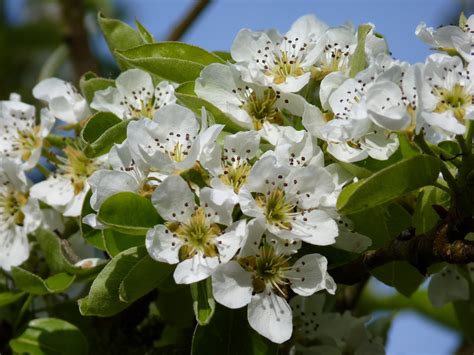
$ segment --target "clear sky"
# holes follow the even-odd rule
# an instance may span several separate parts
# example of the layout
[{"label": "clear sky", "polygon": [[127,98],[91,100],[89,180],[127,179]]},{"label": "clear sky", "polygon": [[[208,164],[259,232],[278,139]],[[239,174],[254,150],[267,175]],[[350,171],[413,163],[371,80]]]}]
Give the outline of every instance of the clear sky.
[{"label": "clear sky", "polygon": [[[255,30],[271,28],[276,28],[283,32],[287,30],[295,19],[304,14],[313,13],[322,20],[333,26],[349,21],[356,25],[368,22],[374,23],[378,32],[384,35],[388,41],[390,49],[395,57],[412,63],[422,61],[432,51],[415,37],[414,32],[417,25],[422,21],[434,27],[450,22],[459,15],[460,1],[452,0],[322,0],[318,1],[306,0],[221,0],[213,2],[182,40],[212,50],[228,50],[236,33],[244,26]],[[387,351],[389,355],[443,355],[452,353],[457,347],[459,340],[458,335],[409,312],[402,312],[395,319],[389,337]],[[163,39],[171,28],[191,4],[193,0],[116,0],[123,9],[126,21],[130,23],[136,18],[155,35],[156,40]],[[21,21],[22,0],[9,0],[9,16],[15,21]],[[97,44],[101,52],[106,50],[105,41],[99,40]]]}]

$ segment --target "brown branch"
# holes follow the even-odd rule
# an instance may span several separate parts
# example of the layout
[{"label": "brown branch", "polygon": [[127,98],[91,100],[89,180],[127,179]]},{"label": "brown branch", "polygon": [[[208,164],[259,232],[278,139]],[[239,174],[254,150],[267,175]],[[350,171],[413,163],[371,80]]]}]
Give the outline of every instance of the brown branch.
[{"label": "brown branch", "polygon": [[84,73],[88,71],[98,72],[98,64],[89,46],[88,34],[84,25],[84,17],[85,13],[84,2],[83,0],[60,0],[60,4],[64,25],[64,30],[65,42],[68,46],[71,60],[73,65],[76,76],[77,79]]},{"label": "brown branch", "polygon": [[352,285],[364,280],[370,275],[370,271],[393,261],[407,261],[415,267],[423,274],[425,274],[428,266],[437,262],[446,262],[456,264],[462,264],[474,262],[474,243],[470,241],[464,240],[458,236],[455,238],[450,238],[448,222],[442,222],[431,235],[412,235],[411,238],[397,238],[393,240],[387,245],[376,250],[367,251],[356,259],[348,263],[333,269],[329,271],[337,283]]},{"label": "brown branch", "polygon": [[210,0],[196,0],[194,6],[189,10],[185,16],[170,32],[167,37],[167,41],[178,41],[189,29],[195,21],[205,9],[211,2]]}]

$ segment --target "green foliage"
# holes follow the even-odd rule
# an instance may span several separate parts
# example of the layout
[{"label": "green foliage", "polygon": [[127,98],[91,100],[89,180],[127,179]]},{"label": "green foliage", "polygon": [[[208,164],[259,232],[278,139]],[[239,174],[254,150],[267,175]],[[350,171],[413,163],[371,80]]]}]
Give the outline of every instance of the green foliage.
[{"label": "green foliage", "polygon": [[215,303],[214,299],[212,295],[212,290],[211,277],[196,283],[191,284],[191,293],[193,300],[193,307],[196,318],[199,325],[204,325],[208,324],[211,320],[215,310]]},{"label": "green foliage", "polygon": [[111,316],[118,313],[128,307],[129,303],[120,301],[119,290],[122,282],[126,277],[132,268],[143,258],[148,254],[144,247],[133,247],[115,256],[104,268],[95,279],[92,284],[88,296],[78,301],[81,314],[87,316],[92,316],[92,315],[104,317]]},{"label": "green foliage", "polygon": [[161,78],[179,83],[189,81],[193,81],[198,78],[201,70],[207,65],[218,62],[223,63],[221,58],[199,47],[179,42],[157,42],[159,43],[147,44],[123,51],[117,51],[117,55],[125,62],[132,67],[142,69]]},{"label": "green foliage", "polygon": [[358,31],[358,41],[357,46],[351,60],[350,65],[350,76],[353,77],[359,72],[363,70],[367,67],[367,62],[365,50],[365,42],[367,34],[369,33],[372,27],[366,24],[359,26]]},{"label": "green foliage", "polygon": [[413,217],[414,225],[417,235],[424,234],[428,232],[435,227],[440,218],[433,208],[433,205],[437,205],[446,207],[450,199],[449,193],[436,187],[428,186],[421,189],[418,195],[416,206]]},{"label": "green foliage", "polygon": [[425,279],[423,275],[415,268],[406,261],[394,261],[376,268],[371,271],[372,275],[385,284],[393,287],[404,296],[409,297],[414,293]]},{"label": "green foliage", "polygon": [[214,316],[208,325],[204,326],[198,325],[195,329],[191,354],[195,355],[206,354],[212,355],[217,354],[223,355],[258,354],[267,354],[269,355],[278,353],[278,345],[271,342],[257,333],[249,326],[245,307],[237,310],[233,310],[217,305]]},{"label": "green foliage", "polygon": [[102,233],[103,242],[107,252],[112,258],[121,252],[130,248],[133,247],[143,246],[145,242],[145,237],[142,235],[133,235],[122,233],[112,229],[104,229]]},{"label": "green foliage", "polygon": [[15,282],[16,287],[19,289],[35,295],[44,295],[50,293],[56,293],[65,291],[71,286],[75,279],[75,275],[70,275],[66,273],[58,273],[44,280],[37,275],[19,267],[12,267],[12,276]]},{"label": "green foliage", "polygon": [[52,318],[44,318],[30,321],[24,332],[18,337],[10,341],[10,346],[16,353],[36,355],[55,355],[59,354],[88,355],[88,344],[86,339],[77,327],[63,320]]},{"label": "green foliage", "polygon": [[88,103],[91,103],[94,97],[95,92],[99,90],[104,90],[115,85],[114,80],[102,78],[98,77],[95,73],[91,72],[87,72],[81,76],[79,84],[82,94],[86,99]]},{"label": "green foliage", "polygon": [[398,197],[417,189],[432,184],[437,180],[440,168],[438,160],[430,156],[422,155],[418,155],[411,158],[405,159],[388,167],[381,170],[367,178],[361,180],[344,188],[339,197],[337,203],[337,207],[340,212],[346,214],[351,214],[359,212],[375,207],[393,200]]},{"label": "green foliage", "polygon": [[129,67],[116,53],[117,50],[124,50],[138,46],[144,43],[142,37],[132,27],[121,21],[104,17],[100,12],[98,15],[98,22],[106,41],[110,51],[114,56],[120,69],[124,70]]},{"label": "green foliage", "polygon": [[[85,150],[86,155],[90,158],[94,158],[108,153],[113,145],[121,143],[125,140],[126,136],[128,121],[117,121],[118,118],[114,115],[110,113],[99,112],[92,116],[84,128],[86,132],[82,132],[82,137],[87,143]],[[93,131],[93,127],[96,127],[97,131]],[[89,124],[92,127],[88,128]]]},{"label": "green foliage", "polygon": [[104,224],[122,233],[134,235],[145,235],[148,230],[163,221],[149,199],[131,192],[121,192],[110,197],[103,202],[97,215],[99,220]]}]

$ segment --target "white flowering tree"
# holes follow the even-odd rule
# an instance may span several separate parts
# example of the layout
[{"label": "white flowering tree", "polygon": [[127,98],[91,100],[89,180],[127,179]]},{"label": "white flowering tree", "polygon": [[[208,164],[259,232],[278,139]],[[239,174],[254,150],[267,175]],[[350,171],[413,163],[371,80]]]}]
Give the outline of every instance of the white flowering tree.
[{"label": "white flowering tree", "polygon": [[[39,110],[15,94],[0,103],[0,331],[7,342],[0,351],[36,354],[181,353],[208,354],[382,354],[393,315],[373,317],[373,311],[411,308],[461,333],[465,344],[474,342],[474,23],[474,18],[460,17],[459,25],[433,29],[421,23],[415,33],[437,51],[422,63],[412,64],[392,59],[385,41],[372,24],[330,27],[311,14],[297,19],[287,32],[240,30],[228,52],[210,52],[190,44],[158,41],[138,22],[136,30],[119,21],[99,16],[98,20],[109,47],[122,72],[114,79],[102,78],[90,72],[83,75],[77,87],[58,78],[47,78],[32,88]],[[396,296],[378,296],[367,283],[372,277],[396,289]],[[28,178],[34,170],[45,177],[33,184]]]}]

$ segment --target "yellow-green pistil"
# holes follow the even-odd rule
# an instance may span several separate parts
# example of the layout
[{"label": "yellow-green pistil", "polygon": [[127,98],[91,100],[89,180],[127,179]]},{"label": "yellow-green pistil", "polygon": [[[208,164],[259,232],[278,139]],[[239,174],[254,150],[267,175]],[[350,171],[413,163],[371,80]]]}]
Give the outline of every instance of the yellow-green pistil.
[{"label": "yellow-green pistil", "polygon": [[232,187],[235,193],[239,193],[240,189],[246,182],[251,169],[251,165],[247,162],[242,161],[236,164],[227,164],[223,167],[224,171],[222,175],[219,176],[220,180],[226,185]]},{"label": "yellow-green pistil", "polygon": [[68,146],[64,150],[67,158],[67,162],[63,167],[66,173],[70,175],[72,184],[74,188],[74,192],[77,196],[83,189],[87,179],[97,168],[97,164],[91,159],[90,159],[81,151]]},{"label": "yellow-green pistil", "polygon": [[456,118],[460,123],[464,123],[464,118],[466,111],[466,107],[473,105],[473,96],[467,92],[463,86],[459,84],[455,84],[453,88],[449,90],[442,88],[434,88],[433,93],[441,99],[436,106],[435,111],[440,113],[448,111],[451,111]]},{"label": "yellow-green pistil", "polygon": [[284,297],[288,297],[288,289],[289,283],[285,275],[285,271],[287,271],[289,267],[289,257],[277,254],[271,245],[264,245],[259,248],[259,255],[245,257],[239,259],[239,263],[244,269],[253,274],[253,288],[255,293],[260,293],[265,291],[267,287],[271,287],[274,292]]},{"label": "yellow-green pistil", "polygon": [[287,201],[285,193],[282,189],[277,187],[266,194],[258,194],[255,199],[258,206],[260,206],[264,211],[264,213],[267,223],[286,230],[292,230],[291,220],[294,214],[295,205]]},{"label": "yellow-green pistil", "polygon": [[216,224],[211,224],[206,215],[204,208],[200,207],[195,210],[188,223],[171,222],[167,224],[167,227],[174,236],[181,239],[184,243],[179,250],[179,256],[180,260],[185,260],[191,258],[200,252],[206,257],[214,257],[219,255],[215,238],[221,234],[221,228]]},{"label": "yellow-green pistil", "polygon": [[252,119],[254,128],[258,130],[262,128],[265,121],[269,121],[274,122],[280,124],[282,123],[282,119],[276,106],[278,95],[273,89],[266,89],[263,93],[263,95],[257,95],[256,92],[253,92],[248,95],[245,102],[242,107],[249,115]]},{"label": "yellow-green pistil", "polygon": [[24,221],[25,216],[22,209],[26,204],[28,200],[28,196],[22,192],[10,190],[8,190],[0,194],[0,209],[4,222],[11,219],[17,225],[22,226]]},{"label": "yellow-green pistil", "polygon": [[265,75],[273,75],[274,79],[273,80],[276,85],[281,84],[286,81],[287,77],[292,76],[296,77],[304,74],[304,71],[301,66],[300,59],[298,58],[289,58],[287,51],[281,51],[274,55],[274,66],[266,70]]},{"label": "yellow-green pistil", "polygon": [[27,161],[31,156],[33,150],[42,147],[42,141],[39,136],[40,126],[35,126],[30,130],[26,131],[22,131],[18,130],[18,136],[14,146],[16,148],[21,152],[21,160]]}]

